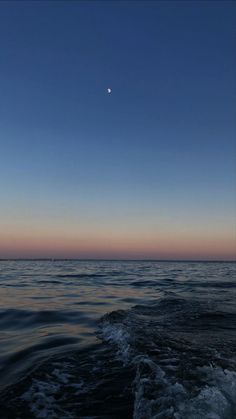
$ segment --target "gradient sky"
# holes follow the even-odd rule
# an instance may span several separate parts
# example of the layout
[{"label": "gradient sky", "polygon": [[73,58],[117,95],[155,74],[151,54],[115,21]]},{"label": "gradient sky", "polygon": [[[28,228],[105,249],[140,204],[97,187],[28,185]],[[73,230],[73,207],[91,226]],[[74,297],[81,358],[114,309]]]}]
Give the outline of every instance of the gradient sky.
[{"label": "gradient sky", "polygon": [[[236,4],[232,1],[97,1],[0,1],[0,257],[145,258],[170,259],[234,259],[236,248],[236,196],[235,192],[236,178],[236,82],[235,78],[236,58]],[[112,94],[107,94],[107,87],[112,87]]]}]

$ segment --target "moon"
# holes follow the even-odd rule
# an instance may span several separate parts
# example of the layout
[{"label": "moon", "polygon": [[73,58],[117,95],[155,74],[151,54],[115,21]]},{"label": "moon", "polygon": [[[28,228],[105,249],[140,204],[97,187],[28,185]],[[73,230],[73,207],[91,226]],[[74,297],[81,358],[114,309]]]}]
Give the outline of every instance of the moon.
[{"label": "moon", "polygon": [[111,94],[112,90],[111,88],[107,88],[108,95],[109,94]]}]

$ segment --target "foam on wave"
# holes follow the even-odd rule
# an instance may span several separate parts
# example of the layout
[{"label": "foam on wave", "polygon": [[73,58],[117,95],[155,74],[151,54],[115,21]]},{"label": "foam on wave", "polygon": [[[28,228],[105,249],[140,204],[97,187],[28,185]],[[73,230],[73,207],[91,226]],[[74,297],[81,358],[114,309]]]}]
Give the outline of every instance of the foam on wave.
[{"label": "foam on wave", "polygon": [[[196,323],[197,329],[204,314],[203,306],[196,304],[181,304],[181,318],[177,318],[180,301],[172,300],[170,305],[167,300],[154,306],[137,307],[126,312],[122,311],[114,312],[104,316],[101,325],[101,338],[116,348],[116,356],[123,361],[124,365],[133,365],[136,369],[136,376],[133,382],[134,402],[134,419],[155,419],[159,418],[192,419],[234,419],[236,415],[236,382],[235,361],[230,354],[225,353],[225,344],[217,340],[217,334],[211,335],[209,340],[205,339],[205,346],[202,346],[202,338],[196,339],[193,323],[193,318]],[[213,321],[209,311],[204,306],[206,321]],[[181,334],[180,327],[185,316],[185,326]],[[191,333],[188,327],[188,318],[191,323]],[[229,341],[234,352],[236,347]],[[175,321],[173,316],[174,311]]]}]

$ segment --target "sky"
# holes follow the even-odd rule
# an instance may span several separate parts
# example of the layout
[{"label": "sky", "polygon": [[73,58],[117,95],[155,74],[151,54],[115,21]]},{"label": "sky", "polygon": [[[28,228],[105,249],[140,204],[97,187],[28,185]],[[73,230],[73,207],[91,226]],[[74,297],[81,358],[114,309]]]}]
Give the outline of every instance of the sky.
[{"label": "sky", "polygon": [[236,3],[231,1],[0,1],[0,258],[73,258],[230,260],[235,259],[236,249],[236,72]]}]

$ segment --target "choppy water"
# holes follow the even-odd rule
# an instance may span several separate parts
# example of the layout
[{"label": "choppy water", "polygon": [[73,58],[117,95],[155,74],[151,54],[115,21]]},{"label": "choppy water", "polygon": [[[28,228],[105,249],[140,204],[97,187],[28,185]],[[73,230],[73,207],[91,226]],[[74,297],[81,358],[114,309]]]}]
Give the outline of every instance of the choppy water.
[{"label": "choppy water", "polygon": [[236,418],[236,263],[169,262],[65,261],[0,261],[0,419],[62,418],[66,419],[83,418],[188,419],[199,419]]}]

